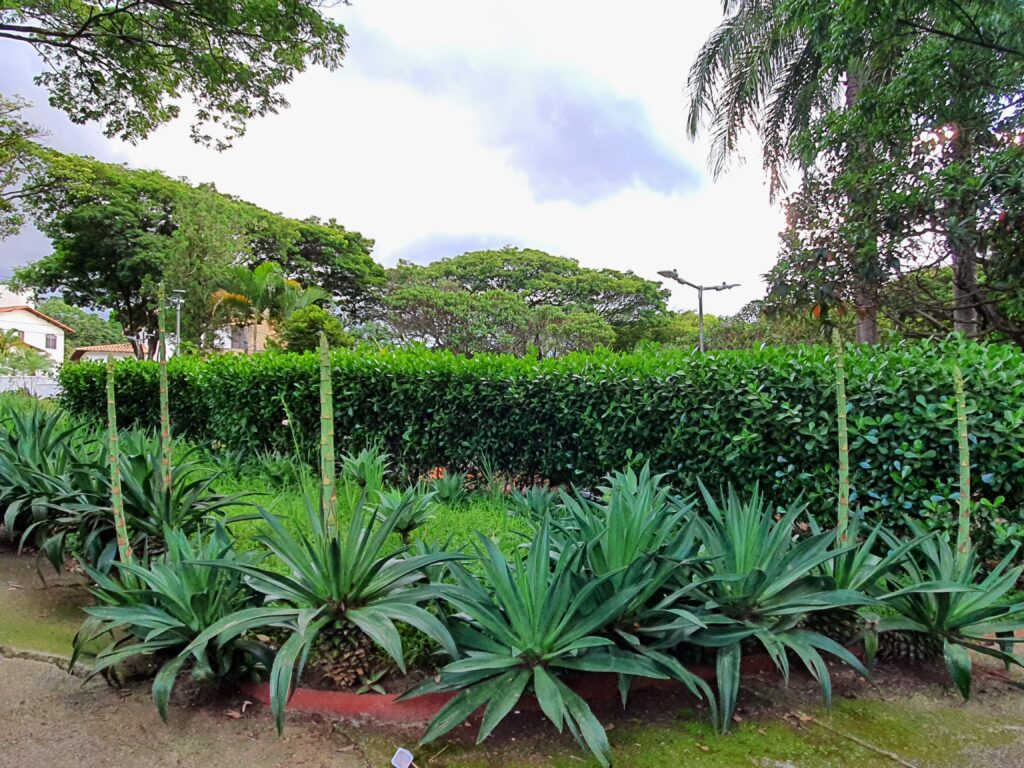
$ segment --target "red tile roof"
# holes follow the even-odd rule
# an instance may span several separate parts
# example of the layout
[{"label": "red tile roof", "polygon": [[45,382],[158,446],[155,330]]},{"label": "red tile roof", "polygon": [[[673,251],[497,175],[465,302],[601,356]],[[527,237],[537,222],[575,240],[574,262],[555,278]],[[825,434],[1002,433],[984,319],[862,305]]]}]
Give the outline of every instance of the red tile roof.
[{"label": "red tile roof", "polygon": [[120,343],[116,344],[111,344],[77,347],[70,356],[70,360],[75,361],[80,360],[86,352],[113,353],[121,353],[134,354],[134,349],[130,343]]}]

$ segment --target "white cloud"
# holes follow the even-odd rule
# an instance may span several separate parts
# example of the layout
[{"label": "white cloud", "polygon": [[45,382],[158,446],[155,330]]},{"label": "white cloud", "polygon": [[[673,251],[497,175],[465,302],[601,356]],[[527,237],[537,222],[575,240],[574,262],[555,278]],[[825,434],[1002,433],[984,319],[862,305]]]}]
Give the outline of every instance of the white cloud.
[{"label": "white cloud", "polygon": [[[95,128],[69,127],[100,143],[99,156],[198,180],[287,215],[332,217],[376,240],[375,257],[385,264],[417,249],[435,254],[483,243],[528,245],[575,258],[589,266],[631,269],[652,279],[660,268],[678,268],[689,280],[716,283],[726,279],[744,287],[710,299],[708,311],[730,312],[764,293],[759,276],[772,265],[783,216],[769,204],[759,161],[740,167],[713,184],[704,170],[706,146],[689,143],[684,134],[686,72],[697,48],[719,19],[720,3],[607,3],[471,0],[427,4],[406,0],[366,0],[332,11],[350,28],[350,49],[345,68],[332,74],[318,69],[300,75],[287,89],[291,109],[255,122],[235,148],[222,154],[190,144],[187,119],[164,127],[138,147],[97,139]],[[552,95],[579,107],[572,121],[549,116],[542,101]],[[599,122],[594,131],[613,125],[618,132],[613,144],[577,135],[590,132],[580,120]],[[678,285],[673,304],[692,308],[695,298]],[[5,60],[13,43],[0,44]],[[68,134],[62,123],[59,147]]]}]

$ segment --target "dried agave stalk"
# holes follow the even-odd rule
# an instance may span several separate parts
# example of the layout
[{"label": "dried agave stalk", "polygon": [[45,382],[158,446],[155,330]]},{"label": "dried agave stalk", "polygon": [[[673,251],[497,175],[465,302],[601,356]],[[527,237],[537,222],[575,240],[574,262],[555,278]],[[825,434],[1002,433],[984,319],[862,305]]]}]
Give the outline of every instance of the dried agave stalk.
[{"label": "dried agave stalk", "polygon": [[323,515],[328,522],[333,525],[337,523],[337,491],[335,479],[335,456],[334,433],[333,395],[331,372],[330,350],[325,333],[321,332],[320,337],[320,411],[321,429],[320,452],[321,486],[321,502]]},{"label": "dried agave stalk", "polygon": [[132,563],[133,556],[124,513],[120,468],[120,455],[118,442],[114,379],[114,363],[112,355],[107,358],[107,380],[108,446],[111,486],[111,499],[119,557],[123,563]]},{"label": "dried agave stalk", "polygon": [[833,329],[832,337],[835,362],[837,412],[839,482],[837,524],[837,539],[839,547],[848,544],[850,480],[849,475],[849,455],[844,356],[843,347],[838,331]]},{"label": "dried agave stalk", "polygon": [[959,501],[957,547],[957,557],[961,560],[966,559],[970,545],[971,499],[970,454],[964,380],[958,364],[954,369],[954,374],[960,471],[959,470]]},{"label": "dried agave stalk", "polygon": [[169,408],[169,391],[167,365],[167,354],[165,320],[165,288],[161,282],[158,293],[159,370],[160,429],[161,481],[161,489],[166,496],[170,496],[172,479],[171,475],[172,447]]}]

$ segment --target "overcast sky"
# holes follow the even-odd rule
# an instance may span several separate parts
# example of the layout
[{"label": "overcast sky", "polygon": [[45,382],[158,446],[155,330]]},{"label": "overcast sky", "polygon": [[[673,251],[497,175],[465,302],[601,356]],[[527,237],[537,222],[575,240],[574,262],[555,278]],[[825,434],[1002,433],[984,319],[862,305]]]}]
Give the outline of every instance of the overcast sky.
[{"label": "overcast sky", "polygon": [[[355,0],[330,11],[347,26],[350,48],[343,68],[333,73],[315,69],[298,76],[285,92],[291,108],[251,123],[246,136],[224,154],[191,144],[187,119],[170,124],[136,146],[104,138],[96,126],[73,126],[61,113],[40,105],[29,116],[50,131],[49,143],[59,149],[215,184],[217,188],[288,216],[333,218],[375,240],[374,258],[387,266],[402,258],[423,262],[472,250],[513,244],[571,257],[588,266],[629,269],[654,280],[659,269],[676,268],[691,282],[742,282],[742,288],[708,298],[707,311],[728,314],[764,292],[760,276],[772,266],[783,218],[780,208],[771,206],[757,153],[715,182],[706,171],[706,144],[689,142],[685,134],[685,80],[694,52],[720,19],[721,0],[654,0],[630,3],[508,0]],[[0,40],[0,93],[23,96],[43,106],[46,95],[30,82],[39,65],[26,45]],[[49,244],[36,232],[0,243],[0,278],[13,266],[45,255]],[[681,309],[695,307],[693,292],[676,285],[672,305]]]}]

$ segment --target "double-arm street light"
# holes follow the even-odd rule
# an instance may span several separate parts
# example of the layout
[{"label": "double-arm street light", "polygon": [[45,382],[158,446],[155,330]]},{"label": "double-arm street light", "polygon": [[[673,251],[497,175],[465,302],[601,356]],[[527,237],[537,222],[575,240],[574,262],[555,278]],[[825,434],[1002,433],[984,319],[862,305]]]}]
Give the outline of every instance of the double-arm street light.
[{"label": "double-arm street light", "polygon": [[672,280],[686,286],[696,289],[698,294],[699,343],[699,349],[702,354],[705,350],[704,329],[703,294],[705,290],[718,291],[722,291],[737,287],[741,284],[727,284],[723,281],[722,285],[705,286],[692,283],[680,277],[676,270],[664,270],[657,272],[659,276]]}]

